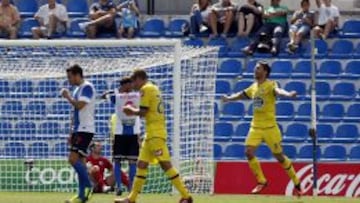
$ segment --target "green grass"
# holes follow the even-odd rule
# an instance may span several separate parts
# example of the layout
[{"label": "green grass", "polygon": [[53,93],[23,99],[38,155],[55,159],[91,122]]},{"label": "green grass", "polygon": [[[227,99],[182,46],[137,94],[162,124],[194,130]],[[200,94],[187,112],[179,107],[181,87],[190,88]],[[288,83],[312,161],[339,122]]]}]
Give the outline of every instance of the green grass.
[{"label": "green grass", "polygon": [[[279,196],[267,196],[231,195],[197,195],[193,197],[195,203],[352,203],[359,202],[359,199],[352,198],[318,197],[314,198],[310,197],[295,198]],[[0,192],[0,203],[63,203],[65,199],[66,199],[73,195],[69,193],[36,193],[4,192]],[[144,194],[139,196],[138,203],[176,203],[180,200],[178,196],[171,196],[167,194]],[[114,196],[110,194],[105,195],[95,194],[89,203],[112,203],[114,199]]]}]

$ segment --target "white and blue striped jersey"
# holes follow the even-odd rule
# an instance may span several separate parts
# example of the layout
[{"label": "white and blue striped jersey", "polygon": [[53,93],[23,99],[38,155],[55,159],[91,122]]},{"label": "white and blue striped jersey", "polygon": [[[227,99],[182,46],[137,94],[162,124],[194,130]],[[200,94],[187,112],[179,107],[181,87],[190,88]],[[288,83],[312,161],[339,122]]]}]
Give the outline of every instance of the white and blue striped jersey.
[{"label": "white and blue striped jersey", "polygon": [[110,96],[110,98],[111,102],[115,104],[115,110],[117,118],[117,121],[115,131],[115,135],[137,135],[141,133],[141,129],[140,128],[141,124],[140,117],[138,116],[127,116],[123,111],[123,107],[127,105],[131,105],[136,108],[139,108],[140,102],[140,97],[141,97],[139,92],[121,93],[116,92],[115,94]]},{"label": "white and blue striped jersey", "polygon": [[73,117],[73,133],[80,132],[95,133],[95,114],[96,92],[94,87],[93,84],[87,81],[85,81],[73,91],[73,98],[77,101],[82,101],[87,103],[81,110],[74,108]]}]

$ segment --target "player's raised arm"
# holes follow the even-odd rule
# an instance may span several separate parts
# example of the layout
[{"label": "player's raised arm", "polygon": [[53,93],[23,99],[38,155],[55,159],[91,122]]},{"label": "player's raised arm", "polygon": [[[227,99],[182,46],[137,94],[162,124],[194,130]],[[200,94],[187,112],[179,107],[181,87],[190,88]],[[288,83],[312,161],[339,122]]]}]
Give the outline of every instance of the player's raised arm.
[{"label": "player's raised arm", "polygon": [[290,91],[290,92],[285,90],[281,88],[276,87],[274,91],[275,91],[276,96],[291,98],[296,98],[297,94],[297,92],[295,91]]},{"label": "player's raised arm", "polygon": [[222,101],[224,102],[228,102],[240,100],[245,100],[249,99],[249,98],[244,91],[242,91],[237,93],[227,96],[229,95],[226,95],[222,96]]}]

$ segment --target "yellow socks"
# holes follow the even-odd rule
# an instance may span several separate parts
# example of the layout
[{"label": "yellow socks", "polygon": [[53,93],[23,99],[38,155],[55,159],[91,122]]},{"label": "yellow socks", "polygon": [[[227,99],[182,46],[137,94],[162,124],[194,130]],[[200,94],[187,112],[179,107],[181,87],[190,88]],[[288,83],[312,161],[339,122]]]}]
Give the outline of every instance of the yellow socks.
[{"label": "yellow socks", "polygon": [[265,183],[267,182],[262,170],[259,162],[257,158],[255,157],[250,160],[248,160],[248,162],[249,166],[253,173],[256,177],[258,183]]},{"label": "yellow socks", "polygon": [[134,180],[132,187],[131,193],[130,193],[128,197],[131,202],[135,202],[136,199],[138,194],[141,192],[142,188],[146,181],[147,169],[143,169],[137,168],[136,174]]},{"label": "yellow socks", "polygon": [[190,197],[189,193],[187,189],[184,184],[180,178],[179,174],[175,168],[173,166],[172,168],[166,171],[165,174],[168,176],[172,183],[175,187],[180,193],[182,197],[182,198],[186,198],[186,199]]},{"label": "yellow socks", "polygon": [[285,170],[288,175],[291,179],[293,181],[294,185],[296,185],[300,184],[300,181],[296,175],[296,173],[293,166],[291,162],[288,158],[288,157],[284,155],[284,159],[285,159],[283,163],[281,163],[282,166]]}]

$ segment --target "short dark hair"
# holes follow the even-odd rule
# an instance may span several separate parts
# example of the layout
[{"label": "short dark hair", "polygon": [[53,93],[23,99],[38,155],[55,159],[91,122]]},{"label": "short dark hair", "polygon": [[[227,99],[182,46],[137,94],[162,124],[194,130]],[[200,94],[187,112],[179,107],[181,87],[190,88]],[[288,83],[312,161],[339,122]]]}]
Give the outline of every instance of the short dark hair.
[{"label": "short dark hair", "polygon": [[132,82],[132,78],[127,76],[125,77],[123,77],[120,81],[120,86],[123,86],[124,85]]},{"label": "short dark hair", "polygon": [[138,78],[142,79],[143,80],[144,80],[148,79],[148,76],[145,70],[143,69],[135,69],[132,74],[131,79],[134,80]]},{"label": "short dark hair", "polygon": [[80,75],[81,78],[83,78],[83,69],[79,66],[81,65],[75,64],[71,66],[67,69],[66,70],[67,73],[70,73],[74,75]]},{"label": "short dark hair", "polygon": [[301,5],[302,7],[304,3],[308,3],[309,4],[310,3],[309,0],[303,0],[301,1]]},{"label": "short dark hair", "polygon": [[267,61],[259,61],[258,64],[260,64],[264,69],[267,73],[267,75],[266,75],[268,79],[270,77],[271,69],[271,68]]}]

